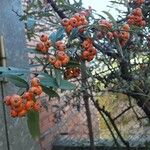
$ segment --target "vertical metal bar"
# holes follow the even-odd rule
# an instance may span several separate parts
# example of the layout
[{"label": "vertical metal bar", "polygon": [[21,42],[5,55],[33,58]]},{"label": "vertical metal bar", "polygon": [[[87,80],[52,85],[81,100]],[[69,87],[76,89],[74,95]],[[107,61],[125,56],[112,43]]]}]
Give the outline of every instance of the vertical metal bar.
[{"label": "vertical metal bar", "polygon": [[3,84],[5,84],[1,81],[0,83],[1,87],[2,100],[3,112],[4,118],[5,128],[6,140],[7,146],[7,150],[10,150],[9,135],[8,132],[8,127],[6,115],[6,110],[4,102],[4,89]]},{"label": "vertical metal bar", "polygon": [[6,67],[6,56],[4,46],[4,40],[3,36],[0,36],[0,66]]},{"label": "vertical metal bar", "polygon": [[[5,81],[4,77],[0,82],[1,93],[2,99],[3,114],[4,118],[5,128],[6,142],[7,146],[7,150],[10,150],[9,136],[8,131],[8,125],[6,115],[6,110],[4,102],[4,86],[3,85]],[[6,58],[4,46],[4,40],[3,36],[0,36],[0,66],[1,66],[5,67],[6,65]]]}]

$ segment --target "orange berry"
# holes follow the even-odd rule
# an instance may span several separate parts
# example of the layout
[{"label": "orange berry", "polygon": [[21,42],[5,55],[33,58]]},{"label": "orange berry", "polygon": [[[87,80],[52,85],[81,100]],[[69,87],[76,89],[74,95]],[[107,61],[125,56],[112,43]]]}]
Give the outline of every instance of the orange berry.
[{"label": "orange berry", "polygon": [[56,47],[57,47],[62,44],[64,43],[62,41],[58,41],[55,43]]},{"label": "orange berry", "polygon": [[12,106],[20,106],[18,105],[22,104],[23,100],[22,100],[21,96],[15,94],[10,98],[10,102]]},{"label": "orange berry", "polygon": [[25,108],[22,103],[21,105],[17,107],[13,107],[13,111],[14,110],[17,112],[23,111],[22,110]]},{"label": "orange berry", "polygon": [[134,24],[134,20],[132,19],[128,19],[128,21],[127,21],[129,25],[133,25]]},{"label": "orange berry", "polygon": [[78,22],[81,20],[81,15],[78,13],[76,13],[72,16],[75,18],[76,18]]},{"label": "orange berry", "polygon": [[31,86],[39,86],[40,84],[40,79],[36,77],[34,77],[31,81]]},{"label": "orange berry", "polygon": [[83,15],[81,15],[80,19],[82,22],[87,21],[85,16]]},{"label": "orange berry", "polygon": [[88,25],[88,21],[87,20],[83,20],[82,23],[82,25]]},{"label": "orange berry", "polygon": [[82,44],[82,46],[86,49],[90,48],[92,45],[90,41],[89,40],[85,40]]},{"label": "orange berry", "polygon": [[123,29],[121,30],[130,31],[130,26],[128,24],[124,24],[122,28]]},{"label": "orange berry", "polygon": [[97,52],[95,47],[92,47],[86,50],[91,54],[89,55],[96,55]]},{"label": "orange berry", "polygon": [[68,26],[69,24],[70,23],[68,18],[65,18],[61,20],[61,24],[64,26]]},{"label": "orange berry", "polygon": [[47,47],[47,49],[51,47],[51,42],[49,41],[47,41],[44,43],[45,47],[46,49]]},{"label": "orange berry", "polygon": [[42,89],[41,86],[37,86],[35,87],[31,87],[29,91],[35,95],[36,96],[41,94],[42,93]]},{"label": "orange berry", "polygon": [[66,32],[69,33],[72,31],[73,27],[70,25],[69,24],[66,28]]},{"label": "orange berry", "polygon": [[57,51],[56,54],[59,60],[64,60],[66,56],[66,55],[64,51]]},{"label": "orange berry", "polygon": [[56,60],[55,64],[54,62],[54,67],[58,69],[62,66],[62,62],[60,60]]},{"label": "orange berry", "polygon": [[142,16],[142,9],[141,8],[137,8],[135,9],[134,9],[132,14],[136,16]]},{"label": "orange berry", "polygon": [[66,65],[69,61],[70,60],[69,56],[67,56],[61,61],[62,65]]},{"label": "orange berry", "polygon": [[11,117],[15,117],[14,118],[18,116],[17,112],[14,110],[12,110],[10,111]]},{"label": "orange berry", "polygon": [[25,92],[22,97],[22,98],[28,100],[26,101],[33,100],[33,94],[29,92]]},{"label": "orange berry", "polygon": [[130,35],[129,32],[123,31],[121,31],[119,35],[119,38],[123,40],[128,40]]},{"label": "orange berry", "polygon": [[43,53],[47,53],[48,52],[48,48],[44,46],[44,48],[40,51]]},{"label": "orange berry", "polygon": [[37,50],[41,51],[45,48],[44,44],[40,42],[40,43],[37,44],[36,47]]},{"label": "orange berry", "polygon": [[25,108],[27,111],[33,109],[34,103],[34,101],[27,101],[25,105]]},{"label": "orange berry", "polygon": [[18,117],[23,117],[27,114],[27,110],[24,109],[19,112],[18,113]]},{"label": "orange berry", "polygon": [[78,21],[78,25],[76,26],[80,26],[84,24],[83,23],[82,21]]},{"label": "orange berry", "polygon": [[101,25],[102,25],[106,26],[109,30],[110,29],[112,28],[112,24],[108,21],[104,19],[101,20],[100,19],[98,23]]},{"label": "orange berry", "polygon": [[65,42],[64,44],[62,41],[57,41],[55,44],[57,49],[61,51],[64,51],[66,48]]},{"label": "orange berry", "polygon": [[69,21],[71,26],[73,27],[77,27],[78,25],[78,20],[77,19],[73,17],[73,19],[72,17]]},{"label": "orange berry", "polygon": [[6,96],[4,102],[7,106],[10,106],[11,105],[10,98],[11,100],[11,96]]},{"label": "orange berry", "polygon": [[90,55],[89,57],[88,55],[87,61],[89,62],[93,60],[94,59],[94,55]]},{"label": "orange berry", "polygon": [[49,59],[49,62],[53,65],[56,61],[56,57],[51,55],[50,54],[48,61]]},{"label": "orange berry", "polygon": [[114,38],[113,35],[113,33],[112,32],[108,32],[107,34],[107,38],[111,40]]},{"label": "orange berry", "polygon": [[142,21],[142,16],[135,16],[133,20],[135,21],[133,22],[138,22]]},{"label": "orange berry", "polygon": [[66,47],[66,45],[65,44],[61,44],[58,46],[58,50],[63,51],[65,51]]},{"label": "orange berry", "polygon": [[47,42],[48,40],[48,36],[44,34],[40,36],[40,40],[43,42]]},{"label": "orange berry", "polygon": [[41,109],[42,105],[38,102],[35,102],[33,106],[33,110],[37,112]]},{"label": "orange berry", "polygon": [[89,55],[90,55],[89,51],[85,50],[86,51],[83,51],[82,55],[83,59],[88,59]]}]

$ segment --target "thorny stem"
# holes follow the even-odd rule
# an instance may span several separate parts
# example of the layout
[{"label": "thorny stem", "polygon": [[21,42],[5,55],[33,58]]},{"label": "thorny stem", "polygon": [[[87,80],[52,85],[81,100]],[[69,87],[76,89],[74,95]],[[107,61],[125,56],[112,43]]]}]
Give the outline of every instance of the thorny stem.
[{"label": "thorny stem", "polygon": [[[107,127],[111,134],[114,140],[115,144],[119,147],[120,146],[112,130],[110,125],[104,115],[101,111],[99,111],[100,114],[104,120],[106,124]],[[92,102],[94,102],[95,100],[94,100],[94,97],[93,98],[92,89],[91,88],[88,89],[90,90],[90,97]],[[90,86],[89,86],[90,87]]]},{"label": "thorny stem", "polygon": [[92,124],[91,114],[89,104],[89,96],[87,92],[87,84],[86,86],[87,81],[87,77],[86,73],[85,62],[82,62],[81,76],[82,80],[81,78],[82,84],[83,93],[82,91],[83,95],[83,100],[85,105],[86,113],[88,128],[89,132],[90,146],[90,150],[95,150],[94,141],[93,129]]},{"label": "thorny stem", "polygon": [[106,108],[101,108],[98,102],[99,101],[93,101],[94,105],[99,112],[103,112],[108,118],[116,132],[118,136],[122,142],[127,148],[129,150],[130,150],[130,148],[129,144],[122,136],[119,130],[111,116],[109,112],[104,109]]}]

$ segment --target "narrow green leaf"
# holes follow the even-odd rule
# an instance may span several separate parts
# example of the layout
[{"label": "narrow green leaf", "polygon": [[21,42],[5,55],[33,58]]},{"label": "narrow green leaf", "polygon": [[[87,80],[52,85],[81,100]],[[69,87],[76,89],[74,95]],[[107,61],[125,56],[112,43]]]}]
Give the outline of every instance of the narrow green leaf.
[{"label": "narrow green leaf", "polygon": [[39,139],[40,135],[40,131],[39,120],[39,113],[34,111],[30,111],[27,115],[27,122],[29,131],[33,139],[37,139],[35,140]]},{"label": "narrow green leaf", "polygon": [[27,73],[30,71],[28,69],[24,69],[13,67],[0,67],[0,76],[4,77],[8,74],[18,75],[22,75]]},{"label": "narrow green leaf", "polygon": [[52,91],[52,89],[45,86],[42,86],[43,92],[49,96],[49,97],[53,98],[54,97],[58,97],[59,98],[58,92],[57,94],[53,89]]},{"label": "narrow green leaf", "polygon": [[57,30],[56,35],[56,41],[61,40],[64,38],[64,34],[65,30],[63,27],[61,27]]},{"label": "narrow green leaf", "polygon": [[8,74],[4,76],[11,82],[18,87],[24,88],[28,88],[29,85],[28,85],[27,81],[26,81],[22,78],[20,76]]},{"label": "narrow green leaf", "polygon": [[47,74],[45,73],[40,74],[43,76],[39,76],[41,83],[41,85],[48,87],[58,88],[58,86],[55,78],[53,78]]},{"label": "narrow green leaf", "polygon": [[108,12],[107,11],[103,11],[101,12],[105,13],[115,26],[117,26],[117,23],[113,16]]},{"label": "narrow green leaf", "polygon": [[73,28],[73,29],[70,34],[69,39],[72,40],[76,38],[77,38],[79,33],[77,28]]},{"label": "narrow green leaf", "polygon": [[60,85],[62,78],[62,73],[60,69],[55,69],[54,72],[55,70],[55,75],[58,86],[60,86]]},{"label": "narrow green leaf", "polygon": [[39,58],[36,56],[33,58],[39,63],[43,65],[43,61]]},{"label": "narrow green leaf", "polygon": [[70,62],[65,66],[70,67],[80,67],[80,66],[79,62],[74,61],[70,60],[72,61],[68,61]]},{"label": "narrow green leaf", "polygon": [[52,32],[50,36],[49,35],[49,39],[52,41],[53,45],[56,41],[56,32]]},{"label": "narrow green leaf", "polygon": [[66,80],[61,80],[61,83],[59,88],[65,90],[73,90],[77,87],[75,85],[70,82]]}]

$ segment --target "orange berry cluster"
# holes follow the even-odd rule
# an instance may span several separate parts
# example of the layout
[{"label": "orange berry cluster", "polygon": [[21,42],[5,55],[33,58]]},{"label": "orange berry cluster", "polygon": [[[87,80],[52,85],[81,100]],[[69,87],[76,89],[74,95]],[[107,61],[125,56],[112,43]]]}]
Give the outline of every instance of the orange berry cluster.
[{"label": "orange berry cluster", "polygon": [[97,36],[98,36],[99,39],[101,39],[105,37],[106,34],[107,38],[109,38],[111,41],[114,37],[113,32],[108,31],[110,32],[107,31],[112,29],[112,23],[111,23],[108,21],[104,19],[101,20],[99,20],[98,24],[101,26],[102,30],[103,31],[98,32]]},{"label": "orange berry cluster", "polygon": [[73,68],[66,68],[66,70],[64,74],[65,79],[77,78],[80,74],[80,69],[77,67]]},{"label": "orange berry cluster", "polygon": [[42,42],[40,42],[36,45],[36,49],[41,52],[43,53],[47,53],[49,49],[51,46],[51,41],[49,40],[47,35],[44,34],[40,36],[40,41]]},{"label": "orange berry cluster", "polygon": [[83,60],[87,60],[89,62],[93,60],[95,55],[97,54],[96,48],[93,46],[93,43],[91,39],[90,38],[86,38],[88,39],[85,39],[83,43],[82,44],[82,45],[84,49],[84,51],[82,53],[81,57]]},{"label": "orange berry cluster", "polygon": [[134,0],[135,3],[139,5],[143,4],[145,1],[146,0]]},{"label": "orange berry cluster", "polygon": [[130,37],[130,32],[129,34],[130,28],[128,24],[124,24],[121,29],[120,33],[119,34],[119,40],[120,44],[122,47],[125,46],[125,45],[129,39]]},{"label": "orange berry cluster", "polygon": [[67,18],[62,19],[61,23],[63,27],[64,25],[65,28],[67,33],[70,33],[73,29],[74,28],[79,28],[79,32],[82,32],[80,33],[84,32],[84,28],[85,30],[84,26],[88,24],[88,22],[85,16],[81,14],[77,13],[75,13],[72,18],[69,19]]},{"label": "orange berry cluster", "polygon": [[[125,45],[129,39],[130,35],[129,30],[130,32],[130,26],[128,24],[124,24],[122,27],[120,32],[118,31],[108,31],[108,32],[106,31],[102,31],[97,34],[98,38],[101,39],[105,37],[106,34],[106,36],[109,40],[113,40],[114,38],[118,38],[122,47],[125,46]],[[103,25],[102,24],[106,27],[108,28],[106,29],[112,29],[112,24],[106,20],[104,20],[100,21],[102,20],[98,21],[102,23],[99,24]]]},{"label": "orange berry cluster", "polygon": [[98,24],[101,26],[105,27],[110,30],[111,28],[112,30],[112,23],[111,23],[105,19],[102,19],[98,21]]},{"label": "orange berry cluster", "polygon": [[137,8],[133,10],[132,15],[131,13],[128,17],[128,21],[127,21],[129,25],[133,25],[141,27],[146,25],[146,21],[144,19],[143,21],[142,13],[142,9],[141,8]]},{"label": "orange berry cluster", "polygon": [[10,109],[10,113],[11,117],[24,117],[27,113],[28,111],[32,110],[38,112],[40,109],[41,108],[41,104],[40,103],[36,101],[36,96],[37,96],[41,95],[42,91],[42,87],[40,85],[40,80],[37,78],[33,78],[31,81],[31,85],[30,89],[21,96],[16,94],[15,94],[11,96],[6,96],[5,99],[5,103]]},{"label": "orange berry cluster", "polygon": [[56,56],[50,55],[48,61],[49,59],[50,64],[51,64],[56,68],[58,69],[64,65],[66,65],[69,61],[70,60],[69,56],[65,53],[66,47],[65,43],[64,43],[61,41],[57,41],[55,44],[56,49],[57,47]]}]

